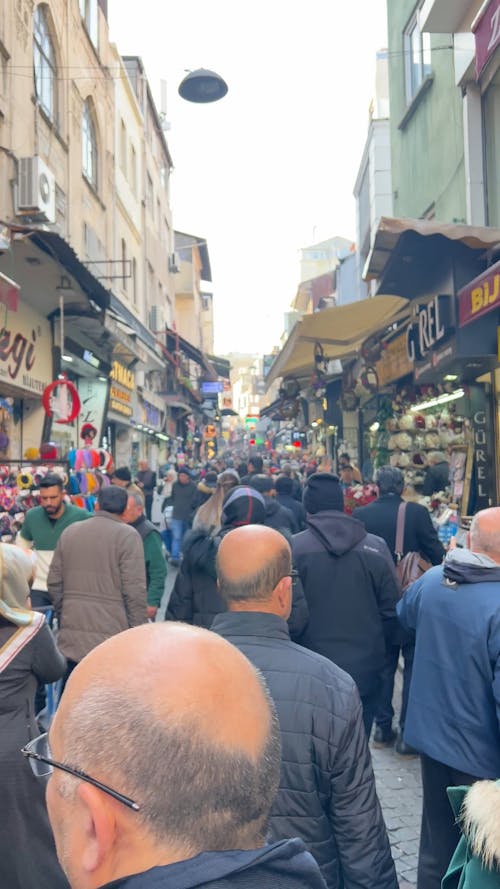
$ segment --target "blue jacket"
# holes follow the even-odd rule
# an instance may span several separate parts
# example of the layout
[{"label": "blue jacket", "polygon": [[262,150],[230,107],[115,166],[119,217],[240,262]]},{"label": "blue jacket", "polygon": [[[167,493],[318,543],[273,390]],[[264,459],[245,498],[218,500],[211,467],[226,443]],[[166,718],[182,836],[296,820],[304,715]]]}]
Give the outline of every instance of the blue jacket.
[{"label": "blue jacket", "polygon": [[282,764],[279,790],[271,809],[270,830],[272,839],[299,836],[319,864],[328,889],[396,889],[397,881],[388,839],[376,791],[371,759],[362,718],[361,704],[354,680],[331,661],[290,641],[287,623],[275,614],[237,611],[218,614],[211,628],[237,647],[263,674],[276,707],[280,724],[282,747]]},{"label": "blue jacket", "polygon": [[449,554],[443,566],[431,568],[406,591],[398,606],[398,615],[405,629],[416,630],[416,645],[404,738],[408,744],[430,757],[453,768],[480,778],[497,778],[500,774],[500,566],[483,556],[463,550],[456,550]]},{"label": "blue jacket", "polygon": [[254,850],[238,851],[204,852],[193,858],[162,867],[154,867],[142,873],[122,878],[109,884],[101,889],[195,889],[200,886],[209,889],[253,889],[257,886],[261,889],[325,889],[318,867],[299,839],[286,840]]}]

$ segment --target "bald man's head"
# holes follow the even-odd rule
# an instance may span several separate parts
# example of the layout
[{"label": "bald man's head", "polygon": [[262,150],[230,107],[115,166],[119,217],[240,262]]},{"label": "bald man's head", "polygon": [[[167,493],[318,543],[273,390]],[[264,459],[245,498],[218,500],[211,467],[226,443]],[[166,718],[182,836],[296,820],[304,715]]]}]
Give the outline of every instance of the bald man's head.
[{"label": "bald man's head", "polygon": [[280,581],[286,581],[288,590],[290,586],[291,560],[290,546],[282,534],[268,527],[257,525],[250,525],[233,530],[224,537],[219,547],[217,557],[217,570],[220,594],[229,606],[235,603],[241,602],[261,604],[270,601],[276,588]]},{"label": "bald man's head", "polygon": [[[139,803],[139,812],[131,814],[156,844],[174,843],[194,855],[202,851],[235,848],[254,848],[263,842],[268,814],[279,781],[279,731],[272,703],[259,673],[236,648],[211,632],[181,624],[166,623],[140,626],[112,637],[92,651],[75,669],[66,687],[49,735],[55,760],[68,762]],[[50,782],[59,782],[63,796],[77,781],[54,773]],[[48,807],[57,838],[57,813],[53,818],[54,803]]]},{"label": "bald man's head", "polygon": [[470,529],[470,546],[472,551],[485,554],[495,561],[500,562],[500,506],[479,511],[474,517]]}]

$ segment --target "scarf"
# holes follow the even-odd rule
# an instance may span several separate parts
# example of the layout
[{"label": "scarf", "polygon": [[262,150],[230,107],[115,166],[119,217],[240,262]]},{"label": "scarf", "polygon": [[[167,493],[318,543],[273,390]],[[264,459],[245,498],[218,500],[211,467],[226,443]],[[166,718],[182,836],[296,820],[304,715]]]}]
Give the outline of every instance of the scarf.
[{"label": "scarf", "polygon": [[19,652],[39,631],[45,622],[44,616],[27,608],[27,600],[30,591],[29,582],[33,574],[34,565],[30,556],[18,547],[11,544],[0,543],[0,616],[10,623],[14,624],[18,629],[0,649],[0,672],[2,672]]}]

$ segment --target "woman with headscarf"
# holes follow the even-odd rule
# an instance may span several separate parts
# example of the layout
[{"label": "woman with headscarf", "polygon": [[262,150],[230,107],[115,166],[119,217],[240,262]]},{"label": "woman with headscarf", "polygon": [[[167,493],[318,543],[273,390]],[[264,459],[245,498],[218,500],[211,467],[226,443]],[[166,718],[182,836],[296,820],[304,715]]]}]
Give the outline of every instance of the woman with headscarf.
[{"label": "woman with headscarf", "polygon": [[66,670],[66,660],[58,650],[44,616],[32,610],[29,595],[33,572],[32,558],[17,546],[0,543],[0,781],[1,793],[0,816],[0,884],[7,889],[68,889],[68,884],[58,863],[46,809],[44,783],[33,774],[29,764],[21,755],[21,748],[40,734],[34,711],[34,699],[37,681],[52,682],[60,678]]}]

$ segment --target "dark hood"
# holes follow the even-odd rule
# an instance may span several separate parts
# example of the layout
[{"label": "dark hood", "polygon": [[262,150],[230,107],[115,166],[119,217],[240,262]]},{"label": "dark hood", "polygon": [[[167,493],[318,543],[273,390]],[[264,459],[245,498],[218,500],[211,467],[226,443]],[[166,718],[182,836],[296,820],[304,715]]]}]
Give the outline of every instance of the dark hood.
[{"label": "dark hood", "polygon": [[266,517],[274,515],[281,510],[281,506],[279,502],[273,497],[266,497],[264,498],[265,502]]},{"label": "dark hood", "polygon": [[216,579],[215,559],[218,545],[217,541],[204,527],[190,532],[186,535],[183,545],[184,557],[192,568],[200,569],[209,573]]},{"label": "dark hood", "polygon": [[291,839],[278,842],[255,850],[241,851],[205,852],[191,859],[163,867],[153,868],[143,873],[121,879],[108,884],[104,889],[166,889],[192,889],[242,873],[256,869],[256,885],[265,881],[266,886],[273,884],[286,887],[286,876],[294,877],[296,886],[299,879],[304,889],[324,889],[324,883],[316,864],[300,839]]},{"label": "dark hood", "polygon": [[318,537],[329,552],[337,556],[342,555],[352,549],[368,535],[362,522],[350,516],[340,512],[329,510],[307,515],[306,521],[308,528]]},{"label": "dark hood", "polygon": [[500,565],[486,555],[479,553],[475,553],[465,549],[456,548],[447,554],[443,567],[444,583],[449,586],[455,586],[465,583],[500,582]]}]

